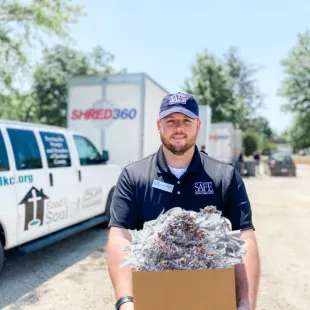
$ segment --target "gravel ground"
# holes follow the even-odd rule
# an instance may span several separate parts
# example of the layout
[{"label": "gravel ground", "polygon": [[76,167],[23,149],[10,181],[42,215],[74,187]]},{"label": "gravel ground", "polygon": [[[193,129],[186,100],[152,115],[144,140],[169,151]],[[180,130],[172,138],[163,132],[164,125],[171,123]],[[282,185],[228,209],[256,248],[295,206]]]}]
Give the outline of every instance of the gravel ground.
[{"label": "gravel ground", "polygon": [[[245,179],[246,186],[253,206],[253,213],[262,263],[262,274],[258,305],[257,310],[308,310],[310,302],[310,271],[307,262],[310,256],[310,248],[307,238],[310,234],[310,228],[308,224],[310,217],[310,166],[298,166],[298,178],[273,177],[261,176],[251,179]],[[59,310],[88,309],[94,309],[113,310],[114,296],[106,265],[105,254],[105,245],[108,231],[97,228],[82,233],[27,256],[16,258],[11,254],[6,261],[5,269],[0,278],[0,309],[10,310],[21,309]]]},{"label": "gravel ground", "polygon": [[[94,297],[95,290],[98,290],[97,294],[101,296],[106,286],[105,282],[109,282],[108,274],[105,274],[104,255],[104,249],[107,239],[107,229],[93,228],[66,239],[44,249],[31,253],[24,257],[15,257],[14,253],[10,253],[5,263],[4,269],[0,277],[0,309],[70,309],[70,303],[76,306],[71,309],[97,309],[96,307],[92,307],[92,299],[102,305],[98,309],[109,309],[104,307],[104,300]],[[85,298],[83,308],[78,298]],[[98,281],[95,278],[99,276]]]},{"label": "gravel ground", "polygon": [[256,180],[252,179],[245,182],[253,205],[253,211],[262,264],[262,274],[259,298],[258,309],[263,310],[274,310],[278,309],[287,310],[308,310],[310,307],[310,270],[308,266],[310,254],[310,248],[308,238],[310,234],[310,227],[309,223],[310,215],[310,165],[306,166],[298,166],[297,174],[297,178],[273,177],[274,178],[261,177]]}]

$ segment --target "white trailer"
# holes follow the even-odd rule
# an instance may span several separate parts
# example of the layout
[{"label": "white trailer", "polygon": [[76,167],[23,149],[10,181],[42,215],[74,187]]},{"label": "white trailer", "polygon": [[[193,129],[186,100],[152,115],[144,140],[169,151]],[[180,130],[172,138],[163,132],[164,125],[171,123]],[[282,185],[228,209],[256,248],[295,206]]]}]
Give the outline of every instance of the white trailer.
[{"label": "white trailer", "polygon": [[236,129],[232,123],[224,122],[219,123],[212,123],[211,126],[210,143],[207,152],[210,156],[216,159],[229,164],[233,164],[235,160],[236,160],[243,149],[242,140],[242,132],[240,129]]},{"label": "white trailer", "polygon": [[210,147],[210,131],[212,111],[210,107],[211,106],[204,106],[200,105],[199,108],[199,114],[201,122],[201,126],[197,137],[196,144],[200,150],[203,145],[206,147],[207,154]]},{"label": "white trailer", "polygon": [[101,150],[105,150],[109,152],[110,163],[113,163],[123,167],[131,162],[139,160],[148,155],[157,151],[161,143],[159,134],[156,125],[161,101],[169,92],[144,73],[116,75],[107,76],[75,77],[70,80],[68,84],[68,102],[67,127],[73,130],[77,130],[83,133]]},{"label": "white trailer", "polygon": [[236,158],[241,154],[239,153],[244,152],[243,145],[242,130],[238,128],[237,127],[234,131],[234,144],[233,153],[235,158]]}]

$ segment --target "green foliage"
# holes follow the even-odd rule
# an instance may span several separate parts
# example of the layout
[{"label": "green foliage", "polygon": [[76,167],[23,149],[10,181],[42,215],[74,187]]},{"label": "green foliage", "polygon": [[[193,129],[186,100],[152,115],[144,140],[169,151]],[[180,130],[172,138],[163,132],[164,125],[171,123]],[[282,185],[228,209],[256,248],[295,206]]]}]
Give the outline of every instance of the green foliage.
[{"label": "green foliage", "polygon": [[0,63],[5,65],[0,67],[0,93],[7,92],[12,89],[17,73],[25,74],[30,68],[30,50],[35,44],[37,49],[39,42],[44,45],[43,35],[54,35],[58,38],[68,38],[68,25],[77,21],[77,17],[83,15],[81,6],[71,4],[72,0],[35,0],[26,2],[15,0],[0,0]]},{"label": "green foliage", "polygon": [[[75,5],[73,0],[34,0],[25,2],[21,0],[0,0],[0,62],[6,65],[0,67],[0,117],[24,121],[31,121],[62,126],[65,126],[67,98],[67,82],[70,76],[78,75],[109,74],[114,72],[111,63],[115,57],[99,46],[93,49],[91,53],[83,53],[75,49],[66,47],[71,40],[69,34],[69,25],[77,22],[79,17],[84,15],[81,6]],[[59,44],[50,49],[44,49],[42,63],[37,66],[33,75],[34,82],[30,92],[22,93],[20,89],[23,83],[33,70],[31,55],[31,50],[35,46],[36,50],[45,46],[45,41],[53,36],[63,41],[65,45]],[[22,80],[17,80],[20,75]]]},{"label": "green foliage", "polygon": [[31,121],[37,121],[35,108],[35,101],[32,94],[27,93],[23,94],[17,92],[13,95],[0,95],[0,102],[2,103],[0,106],[0,117],[4,119],[8,119],[28,122]]},{"label": "green foliage", "polygon": [[234,100],[230,84],[231,83],[226,70],[224,64],[212,54],[205,49],[202,53],[198,53],[196,57],[196,62],[191,67],[191,71],[192,75],[191,78],[185,80],[184,91],[193,94],[197,99],[200,105],[209,105],[212,109],[212,122],[226,121],[231,119],[234,105]]},{"label": "green foliage", "polygon": [[308,113],[300,113],[296,115],[294,122],[292,126],[288,131],[288,135],[289,141],[291,144],[294,150],[297,151],[310,147],[310,112]]},{"label": "green foliage", "polygon": [[193,94],[197,99],[201,105],[209,105],[212,109],[212,122],[217,122],[228,121],[242,128],[246,121],[250,119],[256,109],[262,105],[263,97],[259,92],[256,86],[256,82],[253,75],[259,70],[245,63],[241,58],[236,48],[231,48],[223,59],[219,59],[207,50],[197,54],[195,61],[191,67],[191,77],[185,80],[184,91]]},{"label": "green foliage", "polygon": [[274,143],[270,142],[263,136],[261,136],[258,150],[264,155],[268,155],[270,154],[277,149],[277,145]]},{"label": "green foliage", "polygon": [[246,63],[241,57],[238,47],[232,47],[227,50],[229,51],[224,55],[225,66],[226,65],[228,69],[228,73],[231,78],[231,86],[235,97],[242,101],[242,105],[245,113],[244,118],[248,117],[259,108],[263,106],[264,95],[261,92],[257,86],[257,81],[254,76],[259,72],[260,68],[251,64]]},{"label": "green foliage", "polygon": [[288,57],[281,62],[284,69],[285,78],[282,83],[278,93],[282,96],[287,99],[287,103],[283,107],[283,111],[299,112],[303,113],[306,112],[310,112],[310,32],[308,31],[302,34],[298,34],[298,39],[296,45],[291,50],[288,55]]},{"label": "green foliage", "polygon": [[270,139],[274,134],[274,133],[270,126],[268,119],[264,117],[260,116],[260,117],[253,118],[246,121],[242,124],[241,123],[241,127],[243,130],[247,130],[259,133],[260,134],[266,139]]},{"label": "green foliage", "polygon": [[35,95],[35,103],[36,115],[40,122],[44,124],[50,124],[60,126],[66,126],[66,110],[68,98],[67,97],[67,83],[69,78],[76,75],[90,75],[99,74],[106,75],[114,73],[111,63],[114,59],[113,55],[107,52],[101,46],[95,47],[91,53],[84,53],[75,49],[60,45],[57,45],[48,50],[44,50],[42,63],[39,65],[34,74],[33,92]]},{"label": "green foliage", "polygon": [[247,156],[253,155],[254,152],[258,150],[260,141],[260,138],[258,134],[254,132],[244,132],[243,135],[243,144],[246,157]]},{"label": "green foliage", "polygon": [[284,69],[285,78],[282,82],[278,92],[280,96],[284,97],[286,99],[286,103],[282,107],[284,111],[288,111],[293,113],[295,117],[293,125],[287,132],[290,142],[295,150],[300,150],[310,146],[310,134],[309,136],[310,128],[310,31],[306,31],[302,33],[297,34],[297,41],[294,47],[290,51],[288,55],[281,63]]}]

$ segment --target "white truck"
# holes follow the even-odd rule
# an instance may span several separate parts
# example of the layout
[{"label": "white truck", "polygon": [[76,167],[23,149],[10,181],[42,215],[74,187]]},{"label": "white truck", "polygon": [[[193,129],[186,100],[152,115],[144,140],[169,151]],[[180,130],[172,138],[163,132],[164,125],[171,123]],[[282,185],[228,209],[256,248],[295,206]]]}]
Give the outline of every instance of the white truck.
[{"label": "white truck", "polygon": [[67,127],[73,130],[78,130],[87,136],[101,151],[106,150],[109,154],[109,162],[124,167],[131,162],[139,160],[157,151],[161,143],[156,123],[158,116],[161,101],[169,92],[144,73],[133,74],[113,75],[104,77],[100,76],[84,77],[75,77],[70,80],[68,84],[68,90]]},{"label": "white truck", "polygon": [[210,148],[210,139],[211,123],[212,111],[210,106],[204,106],[200,105],[199,108],[199,114],[201,122],[201,125],[200,130],[197,137],[196,144],[200,150],[202,146],[205,146],[205,150],[207,153]]},{"label": "white truck", "polygon": [[17,253],[23,255],[100,223],[106,225],[109,220],[111,199],[118,179],[122,169],[118,165],[107,164],[106,159],[89,140],[86,136],[79,132],[57,127],[4,120],[0,120],[0,271],[3,264],[5,251],[17,247]]},{"label": "white truck", "polygon": [[218,123],[211,123],[210,140],[209,147],[206,152],[212,157],[216,159],[229,164],[233,164],[243,150],[242,135],[242,131],[234,127],[233,123],[223,122]]}]

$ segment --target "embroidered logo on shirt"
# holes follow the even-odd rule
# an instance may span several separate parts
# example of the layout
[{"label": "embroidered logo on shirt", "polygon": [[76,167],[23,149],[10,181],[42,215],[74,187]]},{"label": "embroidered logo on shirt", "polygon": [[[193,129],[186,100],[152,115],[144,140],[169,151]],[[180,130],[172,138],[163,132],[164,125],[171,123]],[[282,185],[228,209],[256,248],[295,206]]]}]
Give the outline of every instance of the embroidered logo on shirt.
[{"label": "embroidered logo on shirt", "polygon": [[212,182],[196,182],[194,183],[195,189],[195,195],[207,195],[214,194],[214,192]]}]

